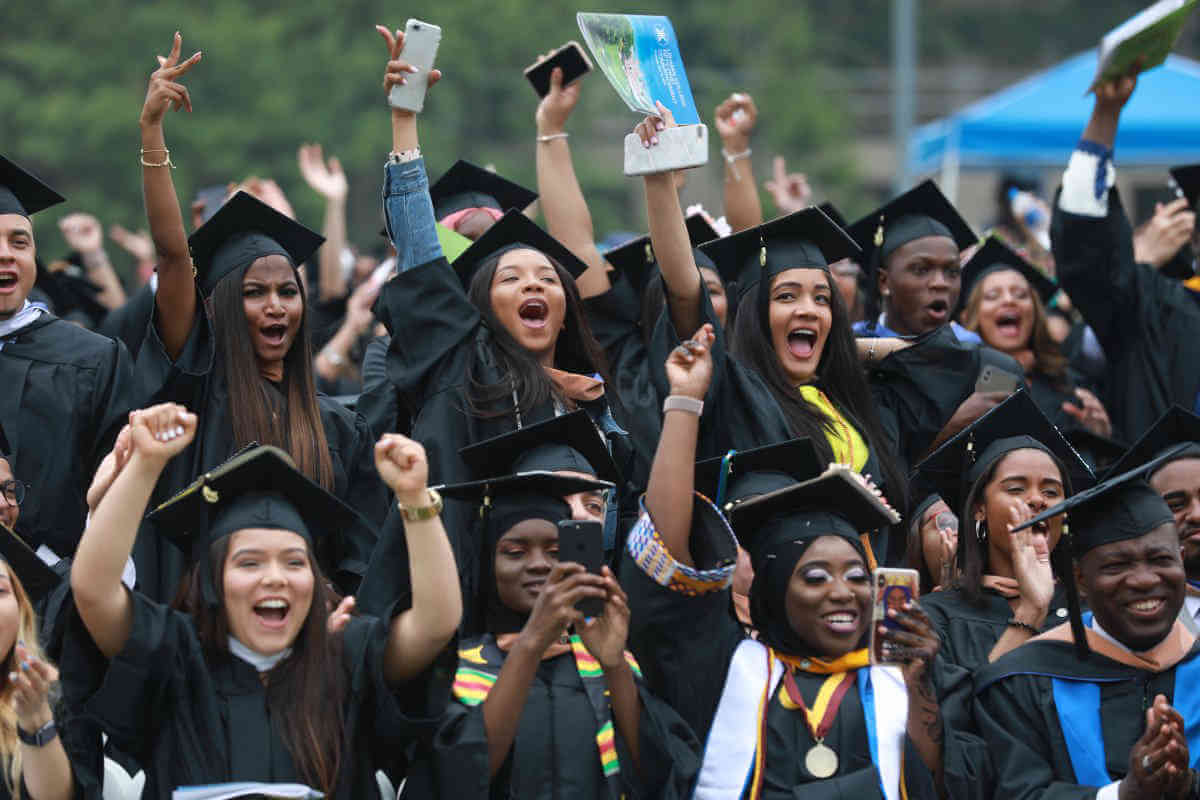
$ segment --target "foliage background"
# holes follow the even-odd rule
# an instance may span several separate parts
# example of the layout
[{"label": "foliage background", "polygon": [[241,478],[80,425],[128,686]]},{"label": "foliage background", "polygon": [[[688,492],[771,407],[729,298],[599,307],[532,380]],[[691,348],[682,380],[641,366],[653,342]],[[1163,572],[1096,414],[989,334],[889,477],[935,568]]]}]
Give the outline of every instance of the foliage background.
[{"label": "foliage background", "polygon": [[[841,71],[889,64],[889,0],[744,0],[736,4],[699,0],[616,1],[582,8],[555,0],[418,0],[407,5],[371,0],[301,3],[272,0],[168,0],[6,0],[0,30],[0,136],[4,153],[41,174],[71,199],[69,205],[38,218],[42,227],[71,210],[91,210],[105,222],[142,228],[137,120],[155,53],[166,54],[174,30],[184,32],[184,56],[203,49],[204,59],[187,79],[196,111],[169,116],[166,131],[184,204],[199,187],[255,175],[275,177],[285,189],[303,222],[320,227],[321,202],[298,177],[296,148],[313,140],[341,158],[351,180],[350,239],[366,246],[377,244],[381,166],[391,141],[381,81],[386,51],[372,24],[401,27],[410,15],[442,25],[444,33],[438,64],[446,79],[432,92],[421,122],[422,145],[434,178],[458,157],[495,165],[501,173],[533,186],[533,115],[536,98],[520,73],[539,53],[579,36],[573,16],[576,10],[652,13],[669,15],[680,37],[696,100],[704,115],[736,88],[752,92],[762,113],[755,139],[755,163],[762,177],[774,152],[784,152],[851,215],[872,204],[855,189],[857,172],[850,145],[857,133],[838,79]],[[1134,0],[920,0],[920,66],[968,64],[1035,70],[1094,45],[1102,33],[1144,5]],[[621,175],[621,139],[637,120],[597,73],[586,80],[583,102],[569,125],[576,165],[600,232],[645,227],[638,186]],[[715,154],[705,174],[696,177],[685,198],[719,208],[720,158]],[[1180,51],[1200,53],[1200,35],[1193,19]],[[51,258],[65,247],[56,241],[42,247]]]}]

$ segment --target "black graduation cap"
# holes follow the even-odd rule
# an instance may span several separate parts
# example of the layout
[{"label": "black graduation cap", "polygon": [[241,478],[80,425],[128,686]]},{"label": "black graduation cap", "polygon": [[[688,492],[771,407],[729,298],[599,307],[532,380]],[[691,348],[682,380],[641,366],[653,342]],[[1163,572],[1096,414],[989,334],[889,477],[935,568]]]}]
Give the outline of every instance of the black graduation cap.
[{"label": "black graduation cap", "polygon": [[[199,477],[188,487],[156,508],[149,516],[159,532],[181,549],[192,563],[198,563],[203,571],[208,563],[207,555],[212,544],[225,536],[246,528],[271,528],[290,531],[304,537],[328,574],[333,575],[339,568],[340,554],[334,550],[327,534],[343,534],[358,526],[372,527],[357,512],[299,471],[288,453],[271,446],[255,446]],[[205,575],[205,590],[211,589],[211,580]],[[207,598],[210,603],[216,604],[215,595]]]},{"label": "black graduation cap", "polygon": [[700,249],[716,263],[727,283],[736,280],[739,298],[764,279],[793,268],[825,268],[829,264],[844,258],[858,258],[861,249],[837,224],[818,208],[811,207],[703,245]]},{"label": "black graduation cap", "polygon": [[607,481],[586,479],[544,471],[531,471],[454,484],[450,484],[433,487],[445,498],[469,501],[479,505],[490,505],[497,498],[516,495],[534,495],[557,498],[579,493],[613,489],[613,484]]},{"label": "black graduation cap", "polygon": [[727,517],[740,543],[750,554],[757,570],[774,546],[786,541],[797,541],[827,535],[836,535],[860,546],[860,535],[883,528],[900,520],[899,514],[870,493],[859,476],[843,465],[833,465],[823,474],[817,478],[753,497],[734,504],[727,512]]},{"label": "black graduation cap", "polygon": [[685,223],[691,243],[694,248],[713,240],[720,238],[720,234],[708,221],[703,213],[694,213],[686,217]]},{"label": "black graduation cap", "polygon": [[977,235],[931,179],[923,182],[857,221],[847,230],[864,251],[864,266],[869,276],[896,249],[906,243],[929,236],[944,236],[954,240],[960,252],[979,240]]},{"label": "black graduation cap", "polygon": [[27,218],[40,211],[63,202],[65,198],[32,174],[5,157],[0,155],[0,214],[17,214]]},{"label": "black graduation cap", "polygon": [[843,214],[839,211],[833,203],[828,201],[818,205],[818,208],[840,227],[846,230],[847,226],[847,221]]},{"label": "black graduation cap", "polygon": [[461,449],[460,454],[474,475],[484,477],[504,476],[516,473],[569,471],[590,474],[601,480],[616,483],[620,481],[620,474],[603,437],[585,411],[581,409],[549,420],[520,428]]},{"label": "black graduation cap", "polygon": [[1196,164],[1173,166],[1169,171],[1176,186],[1184,195],[1193,209],[1200,207],[1200,163]]},{"label": "black graduation cap", "polygon": [[457,258],[452,264],[464,286],[468,288],[476,271],[488,257],[511,249],[526,248],[537,250],[557,261],[574,279],[586,272],[587,266],[567,248],[527,217],[521,211],[510,210]]},{"label": "black graduation cap", "polygon": [[1002,456],[1017,449],[1037,449],[1051,454],[1066,466],[1071,489],[1076,492],[1091,485],[1095,479],[1091,469],[1059,431],[1046,417],[1025,390],[1021,389],[946,442],[917,465],[915,470],[931,481],[957,514],[971,486]]},{"label": "black graduation cap", "polygon": [[468,208],[488,207],[504,212],[511,210],[523,211],[538,198],[538,194],[495,173],[460,159],[430,187],[430,195],[435,211],[435,216],[439,221],[449,215]]},{"label": "black graduation cap", "polygon": [[[603,256],[617,272],[622,273],[640,296],[648,284],[660,274],[649,234],[633,239],[604,252]],[[696,213],[688,217],[685,222],[697,266],[720,271],[711,258],[700,249],[701,245],[719,238],[719,234],[705,218],[703,214]],[[723,280],[727,280],[725,275],[721,272]]]},{"label": "black graduation cap", "polygon": [[1058,290],[1056,282],[1005,244],[997,236],[989,236],[962,268],[961,302],[965,303],[973,288],[989,274],[1010,269],[1015,270],[1023,276],[1046,305]]},{"label": "black graduation cap", "polygon": [[806,480],[819,476],[825,467],[810,438],[802,437],[780,443],[739,451],[730,451],[724,456],[702,460],[695,464],[695,491],[713,500],[720,509],[727,499],[736,499],[745,493],[746,483],[739,480],[750,474],[768,472],[790,476],[793,482]]},{"label": "black graduation cap", "polygon": [[36,259],[37,271],[35,287],[41,290],[49,301],[53,311],[58,317],[65,318],[76,312],[82,313],[94,327],[107,315],[108,310],[98,299],[102,288],[87,278],[82,268],[69,259],[65,262],[54,262],[47,267],[40,259]]},{"label": "black graduation cap", "polygon": [[263,256],[275,254],[287,256],[297,268],[315,252],[325,240],[321,235],[282,214],[243,190],[231,198],[203,225],[192,234],[188,241],[202,294],[208,296],[223,277]]},{"label": "black graduation cap", "polygon": [[1124,455],[1128,448],[1127,444],[1112,438],[1095,433],[1083,427],[1077,427],[1066,432],[1065,436],[1068,441],[1084,458],[1092,468],[1094,474],[1099,475],[1107,471]]},{"label": "black graduation cap", "polygon": [[42,600],[61,584],[63,578],[41,559],[36,553],[15,531],[0,523],[0,559],[4,560],[20,581],[33,605],[38,606]]},{"label": "black graduation cap", "polygon": [[7,458],[11,452],[11,445],[5,433],[2,425],[0,425],[0,458]]},{"label": "black graduation cap", "polygon": [[[1179,450],[1178,445],[1186,443],[1191,446],[1182,449],[1172,460],[1183,458],[1200,458],[1200,417],[1175,404],[1165,412],[1154,424],[1112,467],[1106,477],[1114,476],[1151,462],[1169,449]],[[1155,471],[1170,462],[1158,463]],[[1151,471],[1146,473],[1147,480],[1153,475]]]}]

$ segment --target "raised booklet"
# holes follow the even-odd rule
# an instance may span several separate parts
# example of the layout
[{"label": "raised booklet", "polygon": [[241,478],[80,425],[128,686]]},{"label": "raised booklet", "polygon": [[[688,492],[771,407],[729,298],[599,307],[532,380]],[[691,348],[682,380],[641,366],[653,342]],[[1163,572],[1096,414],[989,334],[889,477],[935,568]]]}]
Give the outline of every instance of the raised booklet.
[{"label": "raised booklet", "polygon": [[322,793],[302,784],[286,783],[239,782],[179,787],[172,792],[172,800],[233,800],[237,798],[260,798],[290,800],[314,800],[325,797]]},{"label": "raised booklet", "polygon": [[1184,25],[1199,0],[1159,0],[1105,35],[1099,45],[1097,73],[1089,89],[1089,93],[1105,82],[1129,73],[1136,61],[1142,60],[1139,73],[1159,66],[1175,46]]}]

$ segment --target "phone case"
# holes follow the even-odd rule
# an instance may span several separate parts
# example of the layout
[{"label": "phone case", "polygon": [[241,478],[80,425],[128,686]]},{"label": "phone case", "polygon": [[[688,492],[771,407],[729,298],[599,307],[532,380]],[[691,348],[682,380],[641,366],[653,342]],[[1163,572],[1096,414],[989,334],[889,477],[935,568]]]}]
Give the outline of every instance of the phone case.
[{"label": "phone case", "polygon": [[1016,391],[1020,384],[1021,378],[1007,371],[988,365],[982,369],[974,390],[979,393],[1001,392],[1010,394]]},{"label": "phone case", "polygon": [[624,146],[624,171],[626,176],[636,176],[697,167],[708,163],[708,129],[704,124],[673,127],[658,133],[659,144],[646,149],[637,133],[626,135]]},{"label": "phone case", "polygon": [[524,73],[539,97],[544,97],[549,93],[551,73],[555,67],[561,67],[563,71],[563,87],[567,86],[585,75],[592,70],[592,65],[584,50],[577,42],[572,41],[555,51],[545,60],[527,68]]},{"label": "phone case", "polygon": [[[603,526],[596,522],[566,520],[559,523],[559,549],[558,558],[560,562],[573,562],[581,564],[592,574],[599,574],[603,565]],[[577,607],[586,617],[598,617],[603,615],[604,603],[603,598],[588,598],[578,602]]]},{"label": "phone case", "polygon": [[878,630],[881,623],[885,628],[897,630],[901,627],[899,623],[887,617],[887,609],[892,607],[900,609],[906,601],[915,600],[919,597],[919,576],[916,570],[911,569],[882,567],[875,570],[873,576],[873,587],[872,620],[870,640],[870,663],[875,664],[897,664],[902,662],[897,654],[890,652],[892,648],[882,638]]},{"label": "phone case", "polygon": [[418,73],[408,75],[406,85],[393,86],[388,97],[390,106],[416,112],[422,111],[426,92],[428,87],[428,76],[434,65],[437,51],[440,43],[441,27],[410,18],[406,23],[405,42],[400,57],[419,69]]}]

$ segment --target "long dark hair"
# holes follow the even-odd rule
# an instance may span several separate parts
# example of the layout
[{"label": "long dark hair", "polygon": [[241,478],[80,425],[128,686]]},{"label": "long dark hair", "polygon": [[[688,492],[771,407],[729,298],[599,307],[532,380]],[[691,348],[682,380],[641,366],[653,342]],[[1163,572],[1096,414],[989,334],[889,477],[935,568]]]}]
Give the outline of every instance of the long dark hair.
[{"label": "long dark hair", "polygon": [[[1034,365],[1033,370],[1048,378],[1055,387],[1065,392],[1069,389],[1068,360],[1059,345],[1050,334],[1045,306],[1037,292],[1031,286],[1030,291],[1033,308],[1033,323],[1030,341],[1028,345],[1034,356]],[[979,322],[979,311],[982,301],[982,278],[973,287],[967,299],[962,316],[964,327],[978,333],[980,329]]]},{"label": "long dark hair", "polygon": [[[853,334],[849,325],[847,312],[830,270],[822,269],[830,284],[831,326],[818,364],[815,383],[864,438],[879,463],[889,501],[894,507],[906,507],[907,485],[904,474],[891,454],[875,409],[868,383],[859,363]],[[831,419],[804,398],[783,369],[774,348],[769,327],[771,279],[765,276],[754,291],[754,314],[743,308],[735,317],[730,338],[732,353],[762,377],[787,418],[790,430],[796,437],[809,437],[824,461],[831,462],[834,455],[825,434],[837,432]]]},{"label": "long dark hair", "polygon": [[[1007,452],[996,458],[983,475],[970,487],[961,509],[960,528],[956,557],[958,572],[955,586],[960,589],[968,603],[977,607],[984,606],[982,579],[989,567],[988,550],[977,534],[974,516],[975,507],[980,504],[986,507],[985,490],[994,478],[999,465],[1014,451]],[[1061,538],[1051,553],[1052,568],[1060,575],[1063,568],[1070,568],[1070,547]],[[1064,499],[1072,494],[1070,474],[1062,461],[1052,453],[1048,453],[1059,472],[1064,488]],[[986,520],[981,530],[986,531]]]},{"label": "long dark hair", "polygon": [[[505,250],[484,259],[470,282],[467,293],[469,301],[477,308],[490,332],[493,345],[492,352],[500,377],[499,382],[491,383],[479,375],[488,364],[472,363],[468,380],[467,409],[474,416],[485,418],[508,415],[515,394],[517,409],[528,411],[557,396],[557,389],[533,354],[517,342],[495,315],[491,303],[491,287],[495,271]],[[564,328],[559,334],[555,351],[555,367],[568,372],[583,374],[599,373],[606,383],[606,396],[610,405],[615,406],[615,395],[603,351],[591,332],[574,279],[556,260],[547,255],[563,287],[566,303]],[[503,408],[496,408],[504,400]]]},{"label": "long dark hair", "polygon": [[282,398],[261,377],[244,310],[242,283],[251,262],[218,282],[211,295],[210,302],[217,352],[229,391],[229,407],[236,450],[253,442],[277,446],[289,453],[301,471],[328,491],[334,488],[333,466],[317,400],[310,338],[308,304],[301,284],[302,311],[298,335],[284,358]]},{"label": "long dark hair", "polygon": [[[280,732],[284,743],[305,781],[332,797],[343,758],[345,726],[342,710],[346,689],[341,658],[342,638],[328,635],[327,622],[330,597],[315,554],[310,549],[309,558],[314,580],[312,599],[308,614],[292,646],[292,653],[267,673],[267,705],[271,714],[282,721]],[[226,535],[209,548],[209,573],[221,608],[212,608],[206,603],[199,565],[195,566],[183,577],[172,606],[191,616],[208,664],[219,664],[232,658],[228,646],[229,629],[224,608],[223,578],[231,537]]]}]

